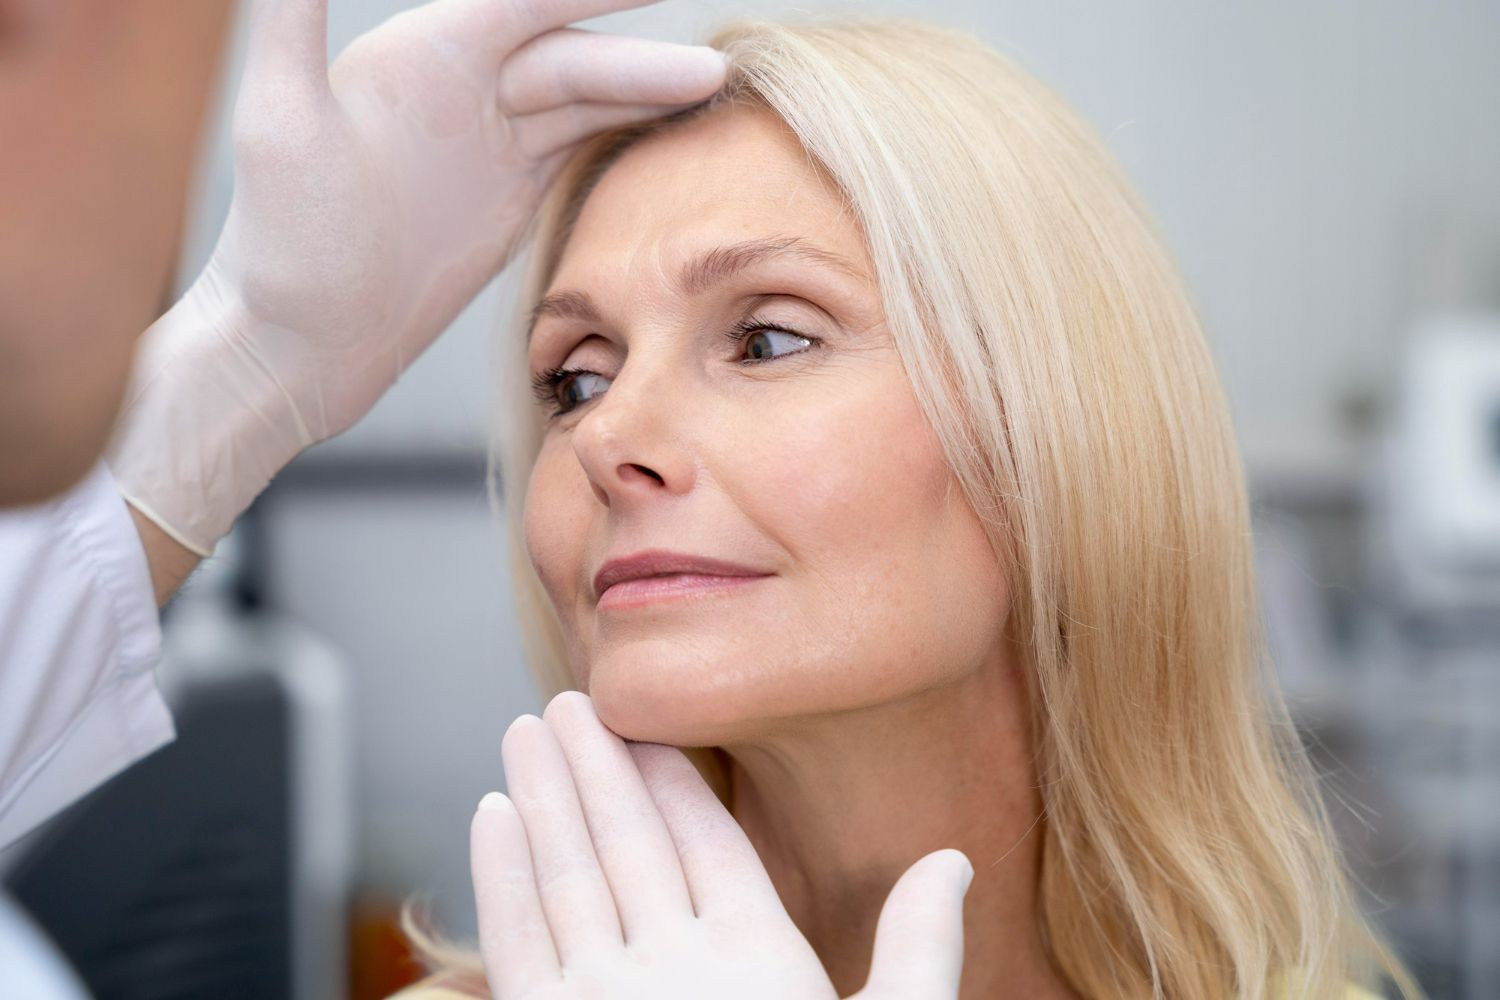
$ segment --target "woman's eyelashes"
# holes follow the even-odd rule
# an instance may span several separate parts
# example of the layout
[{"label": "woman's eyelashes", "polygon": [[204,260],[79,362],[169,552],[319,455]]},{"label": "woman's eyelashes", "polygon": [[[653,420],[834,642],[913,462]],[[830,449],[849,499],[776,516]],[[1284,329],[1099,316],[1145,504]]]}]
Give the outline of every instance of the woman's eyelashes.
[{"label": "woman's eyelashes", "polygon": [[738,346],[742,343],[751,352],[742,362],[753,363],[773,359],[784,355],[773,353],[773,349],[766,346],[755,348],[749,346],[759,338],[762,345],[768,344],[774,336],[778,336],[802,341],[804,346],[796,350],[783,352],[789,354],[804,350],[815,342],[813,338],[781,326],[753,319],[745,319],[725,331],[725,336],[731,344]]},{"label": "woman's eyelashes", "polygon": [[[746,318],[725,331],[725,337],[733,344],[744,349],[746,355],[735,363],[742,365],[756,365],[779,359],[788,355],[802,353],[818,343],[818,339],[779,325]],[[558,417],[593,399],[607,388],[609,377],[587,368],[551,367],[532,377],[533,392],[539,404],[551,408],[550,417]],[[793,349],[777,350],[794,341]]]}]

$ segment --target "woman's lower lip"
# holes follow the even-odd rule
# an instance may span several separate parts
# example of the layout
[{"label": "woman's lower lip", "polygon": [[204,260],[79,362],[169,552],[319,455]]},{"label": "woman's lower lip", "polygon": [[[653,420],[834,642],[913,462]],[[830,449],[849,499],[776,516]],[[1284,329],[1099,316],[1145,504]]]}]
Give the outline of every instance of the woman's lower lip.
[{"label": "woman's lower lip", "polygon": [[765,578],[768,574],[756,576],[730,576],[699,574],[673,574],[622,581],[606,589],[599,599],[597,606],[602,610],[618,610],[706,592],[735,589]]}]

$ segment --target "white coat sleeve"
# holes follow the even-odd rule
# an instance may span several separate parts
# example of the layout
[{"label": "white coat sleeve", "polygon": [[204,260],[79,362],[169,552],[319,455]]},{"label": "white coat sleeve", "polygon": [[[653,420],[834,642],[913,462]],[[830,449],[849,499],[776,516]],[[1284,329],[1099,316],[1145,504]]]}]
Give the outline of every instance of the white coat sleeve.
[{"label": "white coat sleeve", "polygon": [[159,619],[144,548],[107,467],[100,463],[87,478],[62,497],[42,505],[0,511],[0,847],[4,847],[133,762],[169,742],[176,732],[154,676],[161,646]]}]

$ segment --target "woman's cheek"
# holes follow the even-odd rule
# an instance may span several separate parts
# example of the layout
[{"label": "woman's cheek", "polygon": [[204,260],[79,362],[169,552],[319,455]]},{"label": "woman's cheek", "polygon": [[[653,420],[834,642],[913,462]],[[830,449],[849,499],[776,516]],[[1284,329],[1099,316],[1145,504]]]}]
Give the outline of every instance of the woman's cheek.
[{"label": "woman's cheek", "polygon": [[947,468],[935,435],[931,433],[904,377],[881,371],[881,376],[855,383],[857,390],[826,397],[823,412],[798,414],[778,439],[786,443],[779,453],[766,454],[756,467],[777,476],[777,482],[767,485],[768,496],[791,499],[799,524],[815,529],[831,543],[835,538],[848,557],[868,558],[868,543],[888,551],[928,530],[946,492]]},{"label": "woman's cheek", "polygon": [[870,488],[885,472],[880,440],[883,430],[878,401],[868,398],[867,388],[843,379],[809,378],[789,400],[744,415],[724,437],[738,439],[726,458],[733,460],[742,495],[759,509],[769,504],[783,512],[780,520],[823,529],[842,521],[875,499]]},{"label": "woman's cheek", "polygon": [[577,579],[578,560],[582,558],[581,546],[584,533],[581,525],[570,523],[576,520],[576,504],[564,494],[567,486],[555,459],[550,458],[544,450],[534,467],[529,481],[524,510],[525,543],[528,556],[555,608],[562,614],[572,605],[571,582]]}]

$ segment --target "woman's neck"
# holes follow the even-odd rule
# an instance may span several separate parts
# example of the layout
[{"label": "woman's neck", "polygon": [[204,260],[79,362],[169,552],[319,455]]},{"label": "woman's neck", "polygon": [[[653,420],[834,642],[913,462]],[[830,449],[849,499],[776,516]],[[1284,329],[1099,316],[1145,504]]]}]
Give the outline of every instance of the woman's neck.
[{"label": "woman's neck", "polygon": [[996,667],[969,674],[964,680],[897,702],[798,722],[754,744],[728,746],[733,812],[757,850],[787,910],[819,956],[840,996],[849,996],[866,984],[879,912],[898,877],[920,857],[946,847],[964,851],[976,872],[965,901],[965,954],[961,999],[1071,996],[1047,960],[1036,909],[1042,826],[1022,687],[1014,670]]}]

